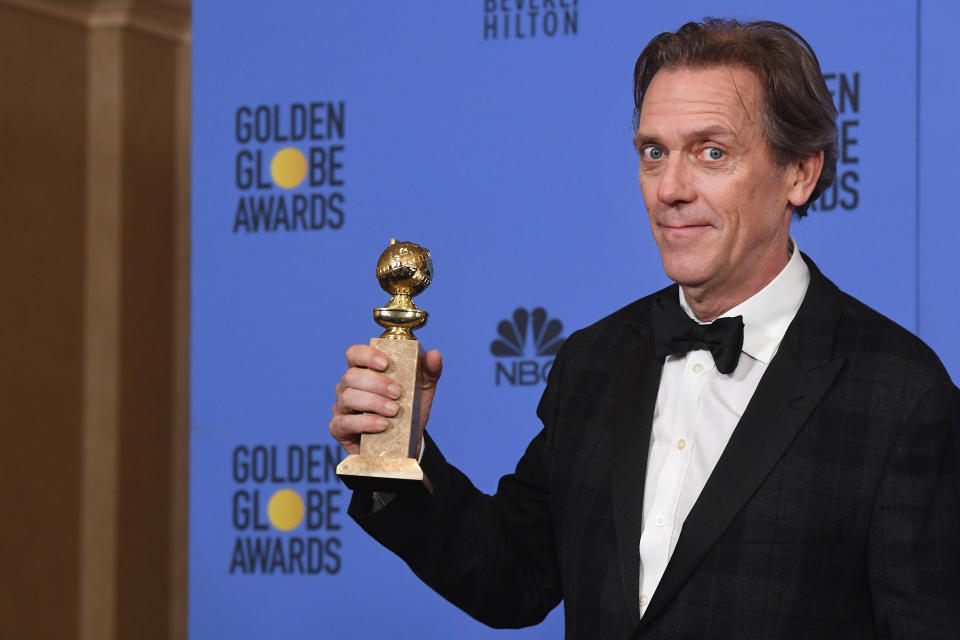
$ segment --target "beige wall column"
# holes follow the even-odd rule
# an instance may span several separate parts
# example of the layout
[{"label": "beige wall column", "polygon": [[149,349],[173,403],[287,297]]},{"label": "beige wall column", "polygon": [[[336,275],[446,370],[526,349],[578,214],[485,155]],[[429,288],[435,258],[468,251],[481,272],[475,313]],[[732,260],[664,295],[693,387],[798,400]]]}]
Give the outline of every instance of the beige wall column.
[{"label": "beige wall column", "polygon": [[7,522],[2,534],[4,583],[11,597],[0,598],[0,638],[184,638],[186,634],[187,476],[188,465],[190,0],[106,2],[55,0],[0,0],[0,191],[6,200],[0,210],[0,278],[4,317],[0,324],[0,351],[7,366],[0,368],[0,419],[8,444],[0,449]]},{"label": "beige wall column", "polygon": [[83,330],[83,448],[81,453],[80,602],[80,638],[116,638],[117,523],[120,374],[122,201],[122,80],[123,34],[118,28],[89,30],[87,34],[88,80],[87,84],[85,238]]},{"label": "beige wall column", "polygon": [[174,257],[173,290],[173,340],[172,455],[170,467],[170,565],[169,640],[184,640],[187,636],[188,533],[190,410],[190,258],[191,236],[190,195],[191,173],[190,168],[191,142],[192,82],[191,49],[188,41],[176,47],[174,99],[175,119],[173,192],[175,221],[173,243]]}]

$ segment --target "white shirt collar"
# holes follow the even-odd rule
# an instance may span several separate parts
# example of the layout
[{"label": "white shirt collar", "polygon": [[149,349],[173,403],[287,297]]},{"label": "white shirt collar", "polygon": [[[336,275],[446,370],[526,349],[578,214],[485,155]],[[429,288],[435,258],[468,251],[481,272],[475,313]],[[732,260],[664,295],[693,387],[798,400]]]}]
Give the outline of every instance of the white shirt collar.
[{"label": "white shirt collar", "polygon": [[[790,324],[798,311],[806,292],[810,279],[809,269],[800,255],[799,248],[795,240],[791,238],[793,250],[787,264],[775,278],[762,289],[751,297],[720,316],[725,317],[743,316],[744,336],[742,351],[755,359],[767,364],[772,360]],[[679,292],[680,304],[689,317],[700,322],[690,308],[681,288]]]}]

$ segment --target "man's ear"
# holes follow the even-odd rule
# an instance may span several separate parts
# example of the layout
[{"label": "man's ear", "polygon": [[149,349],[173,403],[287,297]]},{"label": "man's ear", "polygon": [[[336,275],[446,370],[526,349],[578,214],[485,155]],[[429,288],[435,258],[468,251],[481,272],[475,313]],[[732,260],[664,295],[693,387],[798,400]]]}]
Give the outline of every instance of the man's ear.
[{"label": "man's ear", "polygon": [[807,202],[815,187],[822,171],[824,160],[824,152],[821,150],[809,156],[791,161],[788,166],[790,173],[788,187],[788,201],[794,206],[800,206]]}]

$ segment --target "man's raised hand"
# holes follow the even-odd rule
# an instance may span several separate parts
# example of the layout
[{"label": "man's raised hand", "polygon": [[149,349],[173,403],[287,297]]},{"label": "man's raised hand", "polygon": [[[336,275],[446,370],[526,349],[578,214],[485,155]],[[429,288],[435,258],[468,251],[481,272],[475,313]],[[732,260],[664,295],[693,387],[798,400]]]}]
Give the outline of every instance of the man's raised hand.
[{"label": "man's raised hand", "polygon": [[[332,417],[329,427],[331,434],[349,454],[359,454],[360,434],[381,432],[389,426],[386,418],[394,416],[399,409],[394,401],[400,397],[401,389],[383,373],[388,367],[388,357],[369,345],[352,345],[346,352],[346,359],[349,367],[336,387],[336,401],[332,408]],[[438,380],[442,371],[442,357],[438,351],[432,350],[421,354],[421,373],[420,430],[419,439],[428,420]]]}]

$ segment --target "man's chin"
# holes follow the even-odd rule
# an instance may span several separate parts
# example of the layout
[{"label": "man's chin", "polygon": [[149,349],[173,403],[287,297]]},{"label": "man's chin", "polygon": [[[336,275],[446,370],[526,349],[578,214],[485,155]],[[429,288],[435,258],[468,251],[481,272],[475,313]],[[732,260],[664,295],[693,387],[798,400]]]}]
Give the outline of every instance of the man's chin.
[{"label": "man's chin", "polygon": [[694,286],[702,283],[708,279],[710,261],[704,251],[698,247],[685,247],[681,248],[669,247],[661,245],[660,250],[661,261],[665,273],[672,280],[679,283]]}]

